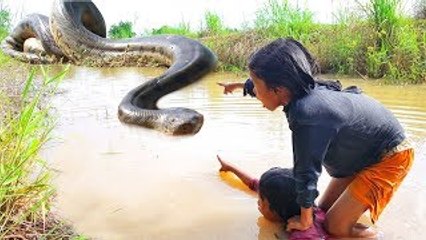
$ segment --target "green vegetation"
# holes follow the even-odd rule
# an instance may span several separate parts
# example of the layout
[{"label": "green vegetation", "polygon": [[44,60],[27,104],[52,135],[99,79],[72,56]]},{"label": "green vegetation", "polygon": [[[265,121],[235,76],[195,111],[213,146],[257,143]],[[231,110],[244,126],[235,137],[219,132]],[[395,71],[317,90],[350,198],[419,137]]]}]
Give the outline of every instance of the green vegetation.
[{"label": "green vegetation", "polygon": [[287,0],[270,0],[257,12],[254,28],[242,32],[229,34],[225,36],[214,35],[201,39],[218,54],[221,61],[220,65],[222,70],[237,69],[244,69],[247,64],[247,57],[260,46],[279,37],[291,37],[299,40],[309,48],[317,58],[322,68],[322,73],[335,73],[374,78],[385,78],[387,82],[396,84],[405,83],[426,83],[426,36],[426,25],[424,21],[401,15],[399,9],[401,1],[397,0],[371,0],[366,4],[358,4],[361,10],[359,14],[351,14],[340,13],[340,21],[335,24],[317,24],[313,22],[313,15],[308,11],[292,7]]},{"label": "green vegetation", "polygon": [[388,71],[388,63],[391,56],[393,43],[395,43],[397,35],[396,34],[397,28],[400,21],[397,12],[399,5],[399,0],[370,0],[370,3],[364,8],[370,21],[374,27],[374,43],[367,48],[367,56],[366,60],[367,66],[367,73],[374,78],[382,78]]},{"label": "green vegetation", "polygon": [[121,21],[117,24],[112,25],[108,32],[108,34],[111,38],[116,39],[127,38],[131,38],[135,36],[136,34],[137,33],[133,32],[133,23],[128,21]]},{"label": "green vegetation", "polygon": [[[2,110],[0,126],[0,239],[19,237],[26,239],[68,239],[73,236],[72,229],[54,216],[51,212],[51,201],[55,191],[51,185],[52,172],[44,160],[40,158],[39,153],[44,143],[49,139],[49,135],[54,125],[54,120],[48,115],[49,107],[44,100],[55,92],[59,82],[67,72],[67,67],[54,77],[48,77],[45,70],[41,67],[42,81],[36,81],[37,72],[33,68],[22,89],[19,103],[12,108]],[[0,96],[7,96],[7,93],[0,92]]]},{"label": "green vegetation", "polygon": [[145,33],[145,35],[176,34],[198,39],[209,47],[219,56],[219,69],[226,71],[245,71],[250,54],[265,44],[279,37],[291,37],[300,41],[316,56],[323,73],[345,74],[373,78],[385,78],[386,82],[395,84],[418,83],[426,83],[426,24],[425,20],[426,0],[417,0],[415,17],[405,16],[400,11],[401,0],[381,0],[357,1],[358,9],[348,9],[335,14],[338,18],[338,22],[333,24],[320,24],[314,22],[313,13],[300,7],[296,7],[287,0],[268,0],[256,13],[256,17],[253,24],[248,23],[240,30],[231,29],[227,28],[218,14],[209,10],[205,13],[202,26],[199,31],[191,31],[189,24],[182,22],[177,27],[165,26]]},{"label": "green vegetation", "polygon": [[[51,211],[55,190],[51,185],[52,171],[44,160],[40,158],[39,153],[44,144],[49,140],[49,135],[54,125],[54,120],[48,113],[50,109],[46,100],[54,93],[61,79],[67,73],[67,67],[54,77],[49,77],[44,68],[32,68],[28,77],[29,65],[13,61],[7,56],[0,52],[0,181],[0,239],[86,239],[75,234],[71,226],[62,220]],[[6,37],[10,29],[10,12],[3,8],[0,12],[0,41]]]},{"label": "green vegetation", "polygon": [[166,26],[166,25],[161,27],[157,29],[152,29],[151,32],[147,32],[147,35],[155,35],[168,34],[181,35],[194,38],[196,37],[196,34],[192,32],[191,32],[189,24],[183,21],[176,26],[177,27]]},{"label": "green vegetation", "polygon": [[[402,15],[400,11],[401,0],[370,0],[364,4],[356,0],[360,10],[335,13],[339,16],[337,24],[319,24],[314,22],[313,13],[302,8],[296,7],[287,0],[270,0],[256,12],[256,17],[252,26],[247,22],[242,30],[231,30],[225,26],[220,16],[216,12],[206,11],[201,29],[196,32],[191,31],[189,24],[182,22],[177,27],[163,26],[146,33],[145,35],[176,34],[198,39],[212,49],[219,57],[219,69],[227,71],[245,71],[249,55],[265,44],[279,37],[291,37],[300,41],[316,56],[321,66],[323,73],[335,73],[374,78],[384,78],[390,83],[426,83],[426,21]],[[426,6],[426,0],[418,0],[416,18],[420,19],[424,17]]]},{"label": "green vegetation", "polygon": [[296,39],[302,40],[306,39],[314,27],[313,14],[309,11],[296,8],[290,5],[288,0],[270,0],[256,13],[255,26],[255,30],[262,34],[271,38],[276,38],[286,36],[290,36]]},{"label": "green vegetation", "polygon": [[[418,0],[416,18],[405,16],[399,12],[400,0],[371,0],[365,4],[359,4],[363,14],[357,15],[340,14],[339,22],[332,24],[318,24],[313,21],[313,13],[303,9],[292,6],[288,0],[270,0],[257,11],[253,25],[248,24],[244,29],[239,31],[227,28],[219,15],[211,11],[205,12],[203,27],[197,32],[193,32],[188,24],[183,21],[176,26],[164,26],[144,33],[148,35],[169,34],[176,34],[198,39],[210,47],[219,57],[221,70],[230,71],[245,71],[250,54],[269,42],[279,37],[292,37],[303,42],[317,58],[324,73],[336,73],[365,76],[373,78],[385,78],[390,83],[426,83],[426,14],[426,0]],[[75,235],[71,227],[56,217],[51,210],[55,189],[51,187],[52,172],[48,165],[39,155],[39,151],[48,140],[55,122],[49,114],[49,104],[44,100],[54,93],[60,81],[67,72],[66,68],[54,77],[49,77],[44,68],[32,69],[25,83],[11,80],[23,79],[29,67],[15,62],[0,52],[0,215],[0,238],[72,239],[79,240],[88,239],[83,236]],[[126,21],[112,26],[108,32],[111,38],[130,38],[136,35],[133,29],[133,23]],[[4,39],[10,31],[11,15],[8,9],[0,9],[0,40]]]},{"label": "green vegetation", "polygon": [[205,14],[205,29],[201,30],[205,33],[202,35],[218,35],[227,33],[230,30],[225,29],[225,27],[221,18],[218,14],[212,11],[207,11]]}]

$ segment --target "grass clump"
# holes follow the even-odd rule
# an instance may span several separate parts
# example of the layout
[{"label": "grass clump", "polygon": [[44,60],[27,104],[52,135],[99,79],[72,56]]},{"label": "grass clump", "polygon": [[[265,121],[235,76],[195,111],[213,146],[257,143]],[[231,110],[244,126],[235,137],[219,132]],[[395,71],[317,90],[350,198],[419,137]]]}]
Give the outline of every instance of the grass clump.
[{"label": "grass clump", "polygon": [[290,4],[288,0],[269,0],[264,6],[257,11],[255,22],[255,29],[261,33],[271,38],[284,37],[290,37],[301,40],[307,39],[307,37],[314,28],[313,16],[312,12],[295,7]]},{"label": "grass clump", "polygon": [[[2,112],[0,124],[0,239],[70,239],[75,236],[71,228],[52,213],[51,208],[51,201],[56,190],[51,186],[52,173],[47,164],[39,155],[40,150],[49,139],[50,133],[54,126],[54,121],[49,115],[49,107],[46,103],[45,99],[54,93],[60,81],[67,72],[67,67],[54,77],[48,77],[45,71],[41,67],[42,81],[36,84],[36,69],[32,70],[21,91],[21,100],[15,109],[10,109]],[[0,95],[7,98],[7,93],[1,91]]]},{"label": "grass clump", "polygon": [[111,38],[115,39],[130,38],[134,37],[136,34],[133,30],[133,23],[129,21],[121,21],[117,24],[115,24],[111,26],[108,32],[108,34]]},{"label": "grass clump", "polygon": [[189,23],[187,23],[183,21],[182,21],[176,26],[169,26],[165,25],[159,28],[153,28],[149,33],[148,31],[146,35],[159,35],[166,34],[179,35],[186,36],[192,38],[198,37],[197,36],[197,34],[191,31]]}]

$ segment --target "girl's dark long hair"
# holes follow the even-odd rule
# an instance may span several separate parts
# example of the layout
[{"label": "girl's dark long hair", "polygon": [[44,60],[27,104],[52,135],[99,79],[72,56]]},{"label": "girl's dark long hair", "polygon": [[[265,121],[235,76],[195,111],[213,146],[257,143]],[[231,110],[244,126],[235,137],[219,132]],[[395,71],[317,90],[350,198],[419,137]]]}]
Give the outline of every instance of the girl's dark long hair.
[{"label": "girl's dark long hair", "polygon": [[296,187],[296,182],[293,176],[293,170],[291,169],[274,167],[262,174],[262,175],[259,181],[259,191],[260,197],[267,199],[269,203],[270,209],[277,213],[285,223],[291,217],[296,215],[300,215],[300,207],[296,201],[297,196]]},{"label": "girl's dark long hair", "polygon": [[257,51],[250,57],[248,67],[255,75],[265,81],[266,86],[270,88],[284,87],[290,90],[295,98],[305,96],[316,84],[324,86],[332,90],[341,91],[342,87],[339,81],[330,81],[315,79],[314,76],[320,72],[320,68],[317,62],[305,47],[299,42],[290,38],[287,39],[281,38],[270,43]]}]

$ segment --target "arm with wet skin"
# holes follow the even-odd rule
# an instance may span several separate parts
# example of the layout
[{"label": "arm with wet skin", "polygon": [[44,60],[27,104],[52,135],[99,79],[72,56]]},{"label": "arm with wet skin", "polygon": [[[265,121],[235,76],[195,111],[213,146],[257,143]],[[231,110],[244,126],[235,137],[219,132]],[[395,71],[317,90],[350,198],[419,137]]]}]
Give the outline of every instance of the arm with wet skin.
[{"label": "arm with wet skin", "polygon": [[223,93],[226,94],[231,93],[236,90],[239,89],[243,89],[244,87],[244,83],[222,83],[218,82],[217,84],[220,86],[224,87],[224,89]]},{"label": "arm with wet skin", "polygon": [[251,79],[247,79],[245,82],[229,83],[216,83],[220,86],[224,87],[224,89],[223,93],[226,94],[231,93],[236,90],[239,89],[243,89],[243,94],[245,97],[248,93],[251,97],[255,97],[256,96],[254,92],[254,85]]},{"label": "arm with wet skin", "polygon": [[218,156],[217,157],[217,158],[222,167],[218,170],[221,171],[227,172],[227,171],[231,172],[237,176],[242,182],[252,190],[257,192],[258,188],[258,179],[254,177],[235,166],[223,160]]}]

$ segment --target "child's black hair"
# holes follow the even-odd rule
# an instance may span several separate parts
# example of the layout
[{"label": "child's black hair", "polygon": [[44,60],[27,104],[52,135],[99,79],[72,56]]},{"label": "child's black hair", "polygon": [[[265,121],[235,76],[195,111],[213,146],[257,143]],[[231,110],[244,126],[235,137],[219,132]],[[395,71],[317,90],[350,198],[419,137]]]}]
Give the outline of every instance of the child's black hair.
[{"label": "child's black hair", "polygon": [[262,175],[259,181],[259,193],[261,198],[265,198],[268,200],[271,210],[275,212],[280,216],[282,220],[286,222],[290,218],[296,215],[300,215],[300,206],[296,202],[297,195],[296,191],[295,180],[293,176],[293,169],[280,168],[274,167],[262,174]]},{"label": "child's black hair", "polygon": [[280,38],[261,48],[250,57],[248,67],[255,75],[265,81],[266,87],[271,88],[284,87],[290,90],[294,97],[299,98],[309,93],[310,91],[316,84],[324,86],[332,90],[341,91],[342,87],[340,82],[315,79],[315,75],[320,72],[320,67],[314,58],[304,46],[299,42],[290,38]]}]

